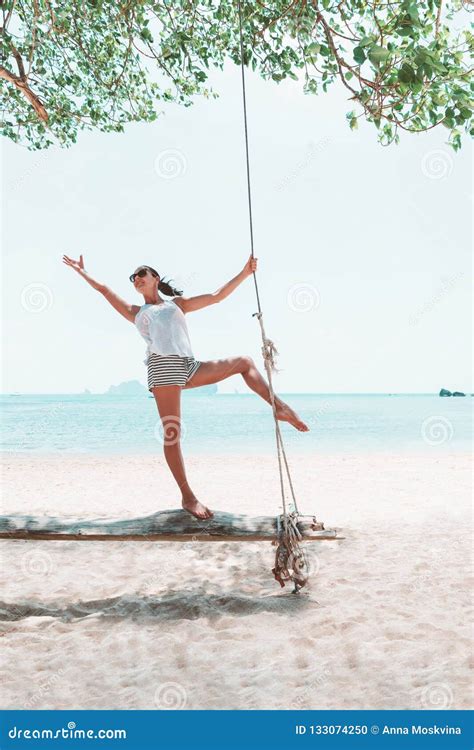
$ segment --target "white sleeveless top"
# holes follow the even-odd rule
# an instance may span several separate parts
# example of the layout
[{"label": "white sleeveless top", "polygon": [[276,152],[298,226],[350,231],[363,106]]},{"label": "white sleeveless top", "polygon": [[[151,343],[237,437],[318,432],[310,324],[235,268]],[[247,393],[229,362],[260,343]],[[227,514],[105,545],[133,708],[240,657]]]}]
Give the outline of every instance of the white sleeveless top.
[{"label": "white sleeveless top", "polygon": [[135,324],[138,330],[147,343],[146,356],[144,362],[145,366],[151,353],[163,355],[176,354],[182,356],[194,356],[192,350],[184,313],[173,300],[168,300],[158,304],[147,303],[142,305],[135,318]]}]

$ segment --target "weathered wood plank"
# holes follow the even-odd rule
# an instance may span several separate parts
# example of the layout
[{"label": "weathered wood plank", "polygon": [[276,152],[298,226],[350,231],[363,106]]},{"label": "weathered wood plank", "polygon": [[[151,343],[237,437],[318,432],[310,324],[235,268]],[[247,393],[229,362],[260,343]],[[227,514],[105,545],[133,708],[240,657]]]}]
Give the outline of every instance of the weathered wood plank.
[{"label": "weathered wood plank", "polygon": [[[101,518],[90,520],[75,518],[59,518],[44,516],[0,516],[0,539],[110,541],[264,541],[277,539],[277,518],[271,516],[253,517],[222,512],[216,512],[211,520],[199,521],[182,509],[161,511],[146,517],[126,519]],[[305,516],[299,523],[299,529],[304,539],[314,541],[337,538],[337,531],[333,529],[325,529],[321,523],[315,523],[313,517]]]}]

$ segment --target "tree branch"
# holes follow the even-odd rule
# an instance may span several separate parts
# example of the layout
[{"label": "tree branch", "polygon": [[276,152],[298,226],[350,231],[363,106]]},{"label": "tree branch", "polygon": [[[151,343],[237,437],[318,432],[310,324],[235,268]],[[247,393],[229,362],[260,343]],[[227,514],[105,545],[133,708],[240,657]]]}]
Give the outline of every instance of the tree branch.
[{"label": "tree branch", "polygon": [[20,78],[24,81],[26,81],[26,74],[22,58],[19,52],[14,45],[10,41],[10,46],[12,50],[13,55],[15,58],[18,67],[19,73]]},{"label": "tree branch", "polygon": [[47,122],[48,120],[48,114],[40,99],[30,88],[27,82],[9,71],[2,66],[0,66],[0,78],[2,78],[13,84],[26,98],[32,106],[40,120]]}]

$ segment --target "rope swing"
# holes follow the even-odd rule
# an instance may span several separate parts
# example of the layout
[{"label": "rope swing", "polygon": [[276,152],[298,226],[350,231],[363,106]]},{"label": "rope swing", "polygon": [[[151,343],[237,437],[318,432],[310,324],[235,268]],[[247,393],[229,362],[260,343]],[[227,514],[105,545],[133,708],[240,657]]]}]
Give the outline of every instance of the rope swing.
[{"label": "rope swing", "polygon": [[[275,560],[275,566],[272,570],[275,578],[283,588],[285,581],[293,581],[295,593],[307,583],[309,573],[307,561],[300,543],[302,537],[297,524],[300,517],[285,450],[276,411],[275,398],[272,377],[272,373],[277,371],[275,364],[275,356],[278,352],[273,341],[268,339],[265,332],[256,275],[253,270],[258,311],[251,316],[256,317],[260,325],[262,341],[262,353],[267,374],[273,414],[274,418],[283,513],[278,518],[278,539]],[[249,229],[250,235],[251,256],[254,257],[254,241],[249,154],[244,55],[241,0],[238,0],[241,78],[246,161]],[[292,498],[291,511],[287,506],[282,461],[285,467]],[[314,526],[324,529],[323,525],[314,520]]]}]

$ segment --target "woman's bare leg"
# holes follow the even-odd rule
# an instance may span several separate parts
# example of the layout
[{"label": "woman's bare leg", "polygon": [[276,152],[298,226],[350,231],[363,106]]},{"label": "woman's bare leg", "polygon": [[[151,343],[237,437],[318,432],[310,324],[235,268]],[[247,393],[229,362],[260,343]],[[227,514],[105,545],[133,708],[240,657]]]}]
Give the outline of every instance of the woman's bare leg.
[{"label": "woman's bare leg", "polygon": [[182,507],[199,519],[209,519],[214,515],[207,507],[200,503],[192,491],[187,480],[180,443],[181,433],[181,386],[160,386],[152,389],[161,419],[163,428],[163,444],[164,454],[168,465],[182,493]]},{"label": "woman's bare leg", "polygon": [[[271,405],[271,398],[268,384],[258,370],[252,358],[248,356],[237,356],[225,359],[202,362],[195,373],[184,387],[191,388],[219,382],[235,374],[241,374],[244,380],[249,387]],[[275,394],[275,402],[277,418],[282,421],[287,421],[300,431],[308,431],[309,428],[288,405]]]}]

